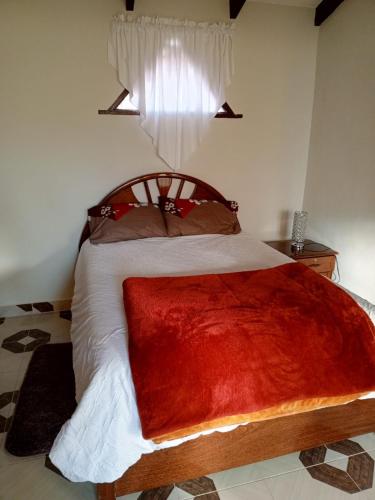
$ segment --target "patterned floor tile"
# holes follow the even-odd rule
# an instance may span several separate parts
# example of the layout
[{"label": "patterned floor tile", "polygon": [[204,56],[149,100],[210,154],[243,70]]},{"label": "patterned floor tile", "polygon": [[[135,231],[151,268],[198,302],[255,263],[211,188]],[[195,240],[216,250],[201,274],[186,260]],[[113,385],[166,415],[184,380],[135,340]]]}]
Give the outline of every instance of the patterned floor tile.
[{"label": "patterned floor tile", "polygon": [[215,485],[218,490],[229,488],[238,485],[247,483],[258,480],[260,478],[264,477],[264,475],[268,476],[268,473],[262,469],[260,464],[250,464],[252,465],[241,466],[243,467],[234,468],[220,472],[211,474],[209,476],[213,481]]},{"label": "patterned floor tile", "polygon": [[370,433],[357,436],[350,438],[350,441],[353,441],[359,444],[366,451],[371,451],[375,450],[375,432],[371,433]]},{"label": "patterned floor tile", "polygon": [[211,474],[209,476],[214,482],[218,491],[238,485],[245,484],[292,471],[303,469],[304,465],[300,462],[298,453],[292,453],[290,454],[241,467],[231,469],[217,473]]},{"label": "patterned floor tile", "polygon": [[295,452],[287,455],[285,455],[271,459],[259,462],[263,469],[267,470],[269,478],[271,476],[282,474],[293,471],[301,469],[303,466],[299,459],[299,453]]},{"label": "patterned floor tile", "polygon": [[[375,496],[375,477],[373,477],[373,484],[372,488],[367,488],[361,491],[360,493],[356,494],[355,500],[374,500]],[[375,450],[366,453],[375,461]],[[361,486],[361,484],[358,485]]]},{"label": "patterned floor tile", "polygon": [[19,305],[15,305],[13,306],[0,306],[0,311],[1,317],[10,318],[15,317],[26,316],[30,315],[30,311],[27,311],[21,307],[17,306]]},{"label": "patterned floor tile", "polygon": [[220,500],[219,496],[215,491],[215,486],[212,481],[207,477],[201,477],[199,478],[179,483],[141,492],[131,494],[120,497],[123,500],[179,500],[196,498],[202,500]]},{"label": "patterned floor tile", "polygon": [[[19,348],[14,349],[12,345],[8,345],[8,348],[4,348],[3,343],[7,344],[6,340],[22,331],[28,331],[32,329],[31,316],[24,317],[17,317],[7,318],[5,322],[0,327],[0,373],[12,371],[25,371],[26,368],[31,357],[31,351],[25,353],[26,345],[21,343],[19,344]],[[30,349],[39,343],[34,341],[37,340],[30,337],[26,340],[28,344],[35,342],[26,349]],[[28,337],[27,334],[24,336]]]},{"label": "patterned floor tile", "polygon": [[50,333],[40,329],[35,328],[33,329],[22,330],[7,337],[2,341],[1,347],[4,349],[16,354],[24,352],[30,352],[35,350],[39,346],[49,342],[51,337]]},{"label": "patterned floor tile", "polygon": [[33,304],[29,303],[20,304],[11,306],[0,306],[0,324],[2,318],[16,317],[21,316],[27,316],[33,314],[39,314],[49,312],[68,311],[71,307],[71,299],[65,299],[48,302],[38,302]]},{"label": "patterned floor tile", "polygon": [[[371,443],[370,434],[369,434],[367,439],[362,439],[362,442],[367,445],[366,448],[359,444],[358,442],[351,438],[351,439],[344,440],[326,445],[327,450],[324,462],[328,463],[335,460],[342,460],[344,456],[348,457],[346,461],[348,464],[349,460],[349,457],[354,456],[358,454],[362,454],[367,448],[371,448],[370,443]],[[342,461],[343,467],[345,467],[345,463],[346,462]]]},{"label": "patterned floor tile", "polygon": [[175,488],[173,484],[172,485],[161,487],[155,489],[142,492],[137,498],[140,500],[179,500],[180,498],[179,492]]},{"label": "patterned floor tile", "polygon": [[15,402],[17,398],[16,392],[5,392],[0,395],[0,434],[8,431],[10,427],[11,422],[15,407]]},{"label": "patterned floor tile", "polygon": [[[263,481],[255,482],[248,484],[235,487],[225,490],[219,491],[219,496],[220,500],[273,500],[272,495],[264,479]],[[197,500],[203,500],[203,497],[197,497]],[[286,496],[285,498],[282,500],[286,500]]]},{"label": "patterned floor tile", "polygon": [[13,415],[16,402],[17,402],[18,396],[18,391],[8,391],[0,394],[0,416],[6,419],[8,419]]},{"label": "patterned floor tile", "polygon": [[351,496],[351,500],[374,500],[375,496],[374,491],[372,490],[365,490],[367,491],[362,491],[358,493],[356,493],[352,498]]},{"label": "patterned floor tile", "polygon": [[41,302],[37,303],[33,303],[32,306],[32,307],[42,313],[49,312],[53,312],[54,308],[52,304],[49,302]]},{"label": "patterned floor tile", "polygon": [[70,342],[70,332],[71,322],[65,319],[58,313],[53,313],[37,315],[30,317],[29,323],[29,328],[38,329],[48,332],[51,334],[50,342],[54,343],[59,342]]},{"label": "patterned floor tile", "polygon": [[19,304],[16,306],[22,310],[22,311],[27,312],[31,312],[32,310],[32,304]]},{"label": "patterned floor tile", "polygon": [[11,370],[13,371],[4,372],[0,372],[1,373],[0,378],[0,393],[8,391],[14,391],[19,389],[17,373],[17,370]]},{"label": "patterned floor tile", "polygon": [[372,457],[366,452],[349,457],[348,461],[347,472],[354,481],[357,486],[362,490],[368,490],[373,488],[374,472],[374,461]]},{"label": "patterned floor tile", "polygon": [[305,466],[307,471],[313,479],[322,482],[351,494],[356,493],[360,490],[365,490],[373,488],[374,464],[374,460],[357,441],[346,439],[340,441],[304,451],[300,453],[300,460]]},{"label": "patterned floor tile", "polygon": [[6,373],[13,372],[17,375],[19,365],[19,361],[17,364],[17,358],[13,355],[7,351],[2,349],[0,344],[0,379],[3,378],[4,374]]},{"label": "patterned floor tile", "polygon": [[115,500],[177,500],[183,500],[182,491],[177,488],[171,486],[167,487],[158,488],[153,490],[148,490],[144,492],[139,492],[119,497]]},{"label": "patterned floor tile", "polygon": [[354,455],[359,453],[363,453],[363,451],[371,451],[375,449],[375,433],[371,433],[363,435],[357,436],[349,439],[333,443],[325,444],[326,450],[326,457],[325,462],[329,462],[335,460],[342,459],[344,455],[349,456]]},{"label": "patterned floor tile", "polygon": [[[48,336],[51,343],[70,342],[70,321],[60,317],[59,313],[45,313],[47,314],[30,315],[26,317],[7,318],[3,325],[0,325],[0,346],[5,341],[5,346],[0,347],[0,372],[11,371],[18,371],[20,383],[24,376],[32,354],[32,350],[42,343],[47,339],[40,338]],[[18,337],[14,341],[11,341],[14,336]],[[28,333],[21,333],[19,332],[30,332]]]},{"label": "patterned floor tile", "polygon": [[[355,495],[354,498],[360,493],[360,489],[356,486],[354,482],[347,473],[343,471],[339,464],[336,461],[329,464],[320,465],[306,469],[276,477],[266,479],[265,481],[273,496],[274,500],[318,500],[343,500],[348,498],[348,493]],[[311,471],[316,472],[316,478],[311,476]],[[325,480],[316,480],[318,478]]]},{"label": "patterned floor tile", "polygon": [[341,468],[346,471],[348,463],[349,457],[345,459],[341,454],[332,450],[328,449],[326,453],[325,462],[326,463],[337,461],[337,467]]},{"label": "patterned floor tile", "polygon": [[21,364],[22,356],[14,354],[4,349],[3,350],[0,345],[0,376],[2,377],[4,373],[9,372],[14,372],[18,373]]},{"label": "patterned floor tile", "polygon": [[89,483],[72,483],[62,478],[44,467],[44,457],[33,460],[23,461],[0,468],[0,498],[6,500],[96,500],[95,486]]},{"label": "patterned floor tile", "polygon": [[6,318],[4,322],[0,326],[0,345],[5,338],[19,331],[26,329],[30,329],[30,320],[31,316],[21,316],[23,317],[18,317]]},{"label": "patterned floor tile", "polygon": [[138,493],[134,493],[127,495],[122,496],[117,498],[116,500],[138,500],[138,498],[141,493],[142,492],[136,492]]},{"label": "patterned floor tile", "polygon": [[176,487],[189,494],[195,496],[209,493],[214,491],[217,489],[213,480],[208,477],[202,477],[190,480],[179,483],[176,484]]},{"label": "patterned floor tile", "polygon": [[71,321],[72,319],[72,315],[71,310],[67,310],[65,311],[60,311],[59,316],[64,319],[68,321]]}]

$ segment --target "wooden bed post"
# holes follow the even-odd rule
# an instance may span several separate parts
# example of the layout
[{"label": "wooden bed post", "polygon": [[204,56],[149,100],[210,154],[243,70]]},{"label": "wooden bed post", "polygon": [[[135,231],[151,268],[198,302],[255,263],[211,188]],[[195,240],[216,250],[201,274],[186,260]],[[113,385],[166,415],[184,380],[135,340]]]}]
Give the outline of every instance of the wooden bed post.
[{"label": "wooden bed post", "polygon": [[105,483],[97,484],[97,500],[116,500],[115,482],[111,482],[113,483]]}]

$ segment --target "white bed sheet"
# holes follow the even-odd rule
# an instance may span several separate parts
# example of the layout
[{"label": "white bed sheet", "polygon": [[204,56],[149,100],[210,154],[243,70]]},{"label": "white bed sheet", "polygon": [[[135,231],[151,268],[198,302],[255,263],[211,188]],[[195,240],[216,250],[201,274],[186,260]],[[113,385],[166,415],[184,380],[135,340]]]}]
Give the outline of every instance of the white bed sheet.
[{"label": "white bed sheet", "polygon": [[[291,261],[288,257],[244,233],[236,235],[211,235],[171,238],[155,238],[102,245],[93,245],[86,241],[81,249],[75,272],[75,289],[72,308],[73,316],[71,333],[73,346],[73,361],[76,383],[77,408],[70,420],[65,423],[55,441],[49,457],[70,481],[112,482],[117,479],[144,454],[160,449],[178,445],[183,442],[214,431],[209,431],[184,438],[159,444],[143,439],[127,352],[127,330],[122,295],[122,282],[128,276],[143,276],[187,275],[248,270],[273,267]],[[374,319],[375,311],[366,301],[362,301],[362,305]],[[223,432],[232,430],[237,426],[227,426],[216,430]]]}]

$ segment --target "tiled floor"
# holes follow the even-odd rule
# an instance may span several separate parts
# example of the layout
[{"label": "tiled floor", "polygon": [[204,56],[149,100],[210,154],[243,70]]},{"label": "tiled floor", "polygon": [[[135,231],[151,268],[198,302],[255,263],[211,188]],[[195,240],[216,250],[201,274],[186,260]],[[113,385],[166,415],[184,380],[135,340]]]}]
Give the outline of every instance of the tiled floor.
[{"label": "tiled floor", "polygon": [[[375,450],[375,434],[371,433],[332,445],[327,445],[302,454],[296,453],[219,473],[163,488],[153,492],[137,493],[120,498],[124,500],[180,500],[194,498],[202,500],[339,500],[351,498],[362,500],[375,500],[375,488],[373,481]],[[71,483],[44,466],[45,456],[18,458],[7,453],[4,448],[6,433],[9,427],[18,391],[34,348],[42,342],[69,342],[70,314],[56,313],[7,318],[0,323],[0,500],[96,500],[95,489],[91,483]]]}]

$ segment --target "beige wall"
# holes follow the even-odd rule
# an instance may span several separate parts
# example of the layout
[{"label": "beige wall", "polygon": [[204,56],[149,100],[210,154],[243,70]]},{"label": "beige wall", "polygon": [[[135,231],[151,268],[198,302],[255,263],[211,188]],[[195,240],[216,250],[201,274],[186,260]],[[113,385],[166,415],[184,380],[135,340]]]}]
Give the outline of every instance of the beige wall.
[{"label": "beige wall", "polygon": [[[134,176],[167,168],[155,154],[150,142],[133,117],[99,116],[96,109],[108,106],[121,90],[113,70],[107,63],[106,44],[110,18],[122,8],[122,0],[38,0],[31,2],[23,0],[1,0],[0,5],[0,52],[1,67],[0,90],[0,169],[0,305],[67,298],[72,295],[72,276],[80,231],[85,219],[85,210],[118,184]],[[301,207],[306,171],[313,96],[317,32],[313,25],[314,10],[252,3],[248,1],[241,13],[235,38],[236,73],[227,98],[236,111],[244,113],[243,120],[213,120],[211,128],[202,145],[182,171],[210,182],[227,196],[240,202],[242,226],[257,237],[266,239],[284,235],[286,214]],[[136,0],[137,13],[198,19],[227,19],[227,0],[184,1],[166,0]]]},{"label": "beige wall", "polygon": [[340,251],[339,262],[343,285],[375,303],[375,0],[346,0],[322,26],[319,37],[316,84],[309,166],[304,202],[304,206],[310,212],[309,231],[313,237]]}]

